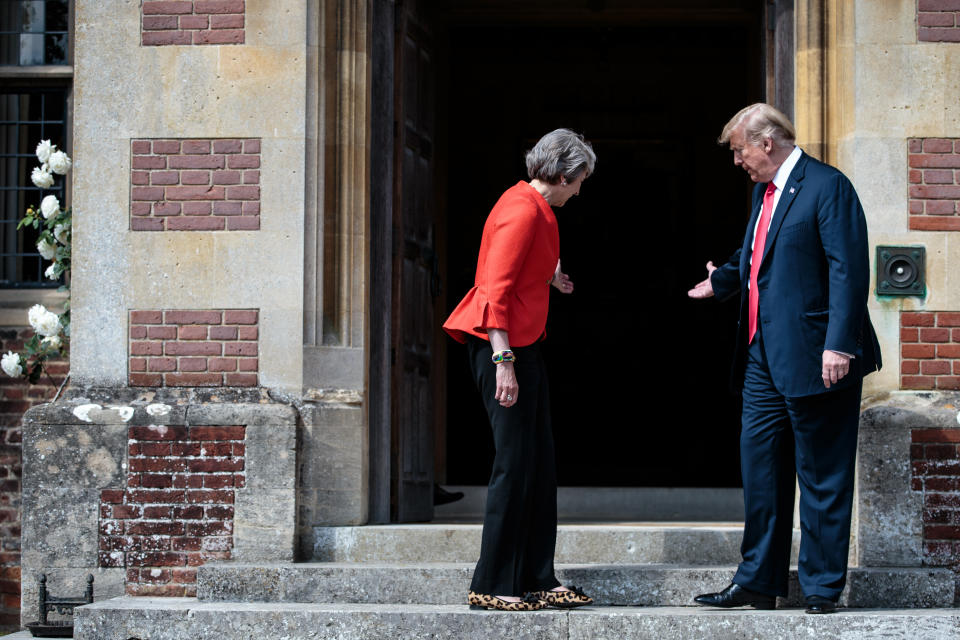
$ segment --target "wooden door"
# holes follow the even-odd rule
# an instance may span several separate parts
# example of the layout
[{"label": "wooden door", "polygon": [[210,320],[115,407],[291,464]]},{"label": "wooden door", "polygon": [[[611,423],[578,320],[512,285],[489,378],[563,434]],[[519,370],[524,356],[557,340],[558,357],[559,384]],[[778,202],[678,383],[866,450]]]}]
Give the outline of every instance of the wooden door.
[{"label": "wooden door", "polygon": [[435,403],[432,380],[435,364],[437,330],[435,315],[440,283],[437,249],[434,188],[435,68],[431,38],[421,7],[425,0],[404,0],[398,3],[395,48],[395,168],[393,256],[394,276],[392,443],[392,517],[399,522],[432,520],[434,469],[433,453]]}]

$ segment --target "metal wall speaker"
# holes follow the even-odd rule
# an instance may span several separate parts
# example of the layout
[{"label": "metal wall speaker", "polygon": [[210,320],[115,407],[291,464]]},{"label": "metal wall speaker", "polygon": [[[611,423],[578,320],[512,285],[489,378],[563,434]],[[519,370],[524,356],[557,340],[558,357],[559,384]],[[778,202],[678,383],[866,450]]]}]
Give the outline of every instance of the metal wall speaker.
[{"label": "metal wall speaker", "polygon": [[897,296],[925,296],[926,292],[925,281],[925,247],[877,246],[877,291],[878,295]]}]

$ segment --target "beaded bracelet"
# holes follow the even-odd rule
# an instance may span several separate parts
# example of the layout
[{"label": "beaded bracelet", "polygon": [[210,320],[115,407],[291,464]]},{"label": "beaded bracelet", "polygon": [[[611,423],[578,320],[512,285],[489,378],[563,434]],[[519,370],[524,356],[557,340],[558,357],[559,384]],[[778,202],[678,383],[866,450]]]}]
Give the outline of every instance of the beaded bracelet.
[{"label": "beaded bracelet", "polygon": [[509,362],[516,362],[516,357],[512,350],[501,350],[493,353],[492,358],[493,363],[498,364]]}]

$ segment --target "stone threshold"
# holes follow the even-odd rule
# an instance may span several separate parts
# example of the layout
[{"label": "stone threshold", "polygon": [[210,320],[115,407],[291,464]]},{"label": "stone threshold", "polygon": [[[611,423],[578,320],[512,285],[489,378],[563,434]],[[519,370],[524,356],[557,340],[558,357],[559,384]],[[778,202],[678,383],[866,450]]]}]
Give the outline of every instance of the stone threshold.
[{"label": "stone threshold", "polygon": [[466,640],[506,637],[528,640],[596,640],[618,638],[662,640],[769,638],[816,638],[820,640],[854,640],[883,637],[889,640],[940,640],[960,634],[960,610],[844,609],[833,615],[811,616],[796,608],[771,611],[737,610],[713,610],[696,607],[592,607],[571,611],[550,610],[523,614],[471,610],[465,605],[410,605],[254,603],[207,603],[185,598],[138,598],[122,597],[82,607],[76,611],[75,639],[82,640],[133,638],[156,640],[192,640],[213,635],[222,640],[276,639],[359,640],[390,638],[455,638]]},{"label": "stone threshold", "polygon": [[[691,526],[655,524],[565,524],[558,527],[555,559],[557,563],[649,563],[715,566],[735,565],[739,563],[743,524],[723,524]],[[478,524],[405,524],[331,527],[314,527],[313,532],[313,560],[324,562],[476,562],[479,552],[482,526]],[[793,556],[795,563],[799,546],[800,531],[795,529]]]},{"label": "stone threshold", "polygon": [[[474,563],[362,563],[243,564],[209,564],[198,569],[197,594],[201,601],[406,604],[459,604],[464,602],[474,567]],[[578,585],[593,597],[598,605],[631,606],[689,606],[697,594],[719,590],[728,584],[737,566],[710,567],[651,564],[557,564],[557,575],[562,583]],[[852,607],[950,607],[954,601],[954,574],[948,569],[896,568],[849,568],[847,587],[841,596],[840,605]],[[790,575],[789,596],[780,600],[782,606],[800,606],[803,601],[795,568]]]}]

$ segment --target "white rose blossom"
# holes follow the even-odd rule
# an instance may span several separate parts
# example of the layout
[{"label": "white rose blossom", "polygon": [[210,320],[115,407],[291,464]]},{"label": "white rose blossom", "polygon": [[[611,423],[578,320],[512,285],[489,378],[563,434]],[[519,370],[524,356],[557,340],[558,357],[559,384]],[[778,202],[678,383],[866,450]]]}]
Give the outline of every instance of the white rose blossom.
[{"label": "white rose blossom", "polygon": [[43,305],[35,304],[28,310],[28,322],[35,330],[41,316],[47,313],[47,309]]},{"label": "white rose blossom", "polygon": [[58,315],[49,311],[41,305],[35,305],[28,311],[28,321],[35,332],[45,337],[55,336],[59,333],[61,328]]},{"label": "white rose blossom", "polygon": [[56,245],[50,243],[44,238],[39,241],[36,246],[37,250],[45,260],[53,260],[56,253]]},{"label": "white rose blossom", "polygon": [[53,336],[47,337],[42,340],[42,344],[54,349],[59,349],[62,343],[60,338],[57,334]]},{"label": "white rose blossom", "polygon": [[62,151],[51,152],[48,162],[51,172],[61,175],[65,175],[70,169],[72,164],[68,155]]},{"label": "white rose blossom", "polygon": [[48,219],[59,214],[60,212],[60,207],[58,199],[52,195],[47,195],[41,202],[40,208],[42,214],[45,219]]},{"label": "white rose blossom", "polygon": [[22,373],[22,368],[19,354],[9,351],[0,358],[0,366],[7,375],[11,377],[19,377]]},{"label": "white rose blossom", "polygon": [[54,184],[54,180],[52,174],[44,168],[46,165],[43,167],[38,167],[34,168],[31,175],[31,179],[35,186],[44,189],[49,188]]},{"label": "white rose blossom", "polygon": [[45,275],[48,279],[55,280],[59,277],[58,276],[55,271],[56,267],[56,263],[52,263],[45,271]]},{"label": "white rose blossom", "polygon": [[68,241],[68,234],[70,230],[70,225],[60,223],[54,226],[53,234],[56,240],[60,243],[66,245]]},{"label": "white rose blossom", "polygon": [[56,150],[56,146],[51,144],[50,140],[43,140],[36,146],[36,156],[41,163],[47,163],[52,153]]}]

